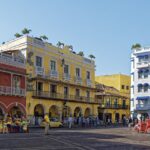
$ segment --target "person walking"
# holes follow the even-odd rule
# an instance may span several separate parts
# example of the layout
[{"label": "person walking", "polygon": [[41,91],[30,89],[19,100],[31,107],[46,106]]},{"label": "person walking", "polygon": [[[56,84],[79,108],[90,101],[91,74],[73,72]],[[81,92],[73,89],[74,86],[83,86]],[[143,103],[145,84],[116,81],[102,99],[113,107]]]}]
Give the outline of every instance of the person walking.
[{"label": "person walking", "polygon": [[69,127],[70,129],[72,126],[73,119],[71,115],[68,119]]},{"label": "person walking", "polygon": [[45,126],[45,132],[44,130],[45,135],[49,135],[49,129],[50,121],[48,115],[49,114],[45,114],[44,118]]}]

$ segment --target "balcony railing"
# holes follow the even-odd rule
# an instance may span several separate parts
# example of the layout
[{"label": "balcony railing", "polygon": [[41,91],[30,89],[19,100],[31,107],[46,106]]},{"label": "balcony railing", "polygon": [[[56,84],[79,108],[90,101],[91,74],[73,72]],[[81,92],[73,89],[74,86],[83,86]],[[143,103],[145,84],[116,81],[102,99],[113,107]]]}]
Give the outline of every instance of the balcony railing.
[{"label": "balcony railing", "polygon": [[44,68],[42,67],[36,66],[35,69],[36,75],[40,75],[43,76],[44,74]]},{"label": "balcony railing", "polygon": [[19,57],[15,57],[11,55],[3,53],[0,53],[0,63],[2,63],[10,65],[19,67],[24,68],[25,68],[25,59]]},{"label": "balcony railing", "polygon": [[0,95],[8,95],[21,96],[25,96],[25,89],[18,88],[14,88],[7,86],[0,86]]},{"label": "balcony railing", "polygon": [[98,107],[105,109],[128,109],[130,107],[128,105],[114,104],[100,104],[100,106]]},{"label": "balcony railing", "polygon": [[58,78],[58,72],[55,70],[51,70],[50,73],[50,77],[53,78]]},{"label": "balcony railing", "polygon": [[137,104],[136,106],[136,110],[146,110],[150,109],[150,104]]},{"label": "balcony railing", "polygon": [[90,79],[86,79],[86,84],[87,86],[91,86],[92,84],[91,80]]},{"label": "balcony railing", "polygon": [[146,61],[142,62],[138,62],[137,64],[137,68],[144,68],[149,67],[150,62],[149,61]]},{"label": "balcony railing", "polygon": [[63,73],[63,80],[66,81],[70,81],[71,77],[70,75],[65,73],[64,75]]},{"label": "balcony railing", "polygon": [[94,102],[94,98],[88,97],[90,98],[83,96],[79,96],[71,95],[67,95],[59,93],[51,93],[47,91],[33,91],[33,97],[36,97],[50,99],[56,99],[60,100],[58,99],[65,100],[69,100],[82,102],[86,102],[91,103],[89,102]]},{"label": "balcony railing", "polygon": [[75,79],[75,83],[78,84],[82,84],[82,78],[78,76],[76,76]]}]

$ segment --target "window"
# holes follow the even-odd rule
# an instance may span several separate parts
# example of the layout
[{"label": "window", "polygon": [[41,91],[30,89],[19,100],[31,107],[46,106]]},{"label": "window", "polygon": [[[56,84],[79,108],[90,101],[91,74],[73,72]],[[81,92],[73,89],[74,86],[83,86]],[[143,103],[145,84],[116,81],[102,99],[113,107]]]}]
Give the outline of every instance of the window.
[{"label": "window", "polygon": [[50,92],[53,93],[57,93],[57,85],[51,84],[50,87]]},{"label": "window", "polygon": [[41,82],[37,82],[36,86],[37,85],[36,87],[37,91],[43,91],[43,83]]},{"label": "window", "polygon": [[148,92],[149,85],[147,84],[145,84],[144,87],[144,92]]},{"label": "window", "polygon": [[21,80],[19,76],[14,76],[13,79],[13,87],[16,88],[20,88],[20,81],[21,83],[20,79]]},{"label": "window", "polygon": [[51,59],[50,66],[52,71],[56,71],[56,62],[52,60]]},{"label": "window", "polygon": [[64,87],[64,96],[67,97],[69,92],[68,89],[68,87]]},{"label": "window", "polygon": [[148,78],[149,70],[148,69],[144,71],[144,78]]},{"label": "window", "polygon": [[126,88],[124,87],[126,86],[122,85],[122,89]]},{"label": "window", "polygon": [[109,98],[107,99],[106,100],[106,106],[110,106],[111,103]]},{"label": "window", "polygon": [[38,67],[42,67],[42,57],[36,56],[36,66]]},{"label": "window", "polygon": [[143,75],[143,71],[142,70],[138,72],[138,78],[141,79]]},{"label": "window", "polygon": [[138,92],[142,92],[143,85],[142,87],[141,83],[139,86],[138,84]]},{"label": "window", "polygon": [[86,94],[87,98],[90,98],[90,91],[86,91]]},{"label": "window", "polygon": [[123,104],[122,102],[123,108],[125,108],[126,104],[126,100],[123,100]]},{"label": "window", "polygon": [[114,106],[117,107],[118,105],[118,99],[115,99],[114,102]]},{"label": "window", "polygon": [[80,89],[76,89],[76,97],[80,97]]},{"label": "window", "polygon": [[129,90],[129,86],[126,86],[126,90]]},{"label": "window", "polygon": [[64,72],[65,74],[69,74],[69,66],[65,64],[64,67]]},{"label": "window", "polygon": [[80,77],[80,68],[76,68],[76,76],[79,77]]},{"label": "window", "polygon": [[86,78],[89,79],[90,79],[90,72],[88,70],[86,73]]}]

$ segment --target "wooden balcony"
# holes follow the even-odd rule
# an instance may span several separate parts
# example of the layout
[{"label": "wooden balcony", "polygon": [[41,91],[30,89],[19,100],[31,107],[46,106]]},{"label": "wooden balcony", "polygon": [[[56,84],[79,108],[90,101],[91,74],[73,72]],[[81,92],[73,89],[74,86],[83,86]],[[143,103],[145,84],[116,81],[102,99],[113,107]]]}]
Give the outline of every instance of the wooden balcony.
[{"label": "wooden balcony", "polygon": [[4,95],[15,96],[23,96],[24,98],[25,94],[25,89],[19,88],[14,88],[7,86],[0,86],[0,95]]},{"label": "wooden balcony", "polygon": [[57,100],[66,101],[73,102],[88,103],[94,103],[98,104],[95,102],[95,99],[90,97],[89,98],[84,96],[83,96],[67,95],[59,93],[51,93],[48,91],[33,91],[33,98],[47,99],[52,100]]},{"label": "wooden balcony", "polygon": [[99,107],[103,109],[128,109],[130,107],[128,105],[114,104],[100,104]]}]

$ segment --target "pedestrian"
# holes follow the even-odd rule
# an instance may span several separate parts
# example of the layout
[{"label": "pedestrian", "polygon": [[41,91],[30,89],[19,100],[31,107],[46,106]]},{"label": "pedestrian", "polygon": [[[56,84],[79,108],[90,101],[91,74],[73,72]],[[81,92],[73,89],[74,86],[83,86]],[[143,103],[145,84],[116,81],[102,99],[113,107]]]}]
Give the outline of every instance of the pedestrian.
[{"label": "pedestrian", "polygon": [[49,135],[49,129],[50,121],[48,115],[49,114],[45,114],[44,118],[45,126],[45,132],[44,130],[45,135]]},{"label": "pedestrian", "polygon": [[71,115],[70,115],[69,119],[68,117],[69,128],[73,127],[72,126],[73,119]]}]

